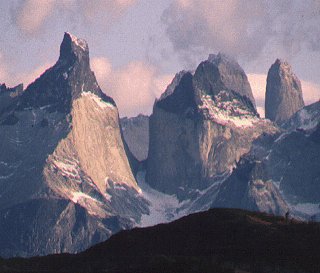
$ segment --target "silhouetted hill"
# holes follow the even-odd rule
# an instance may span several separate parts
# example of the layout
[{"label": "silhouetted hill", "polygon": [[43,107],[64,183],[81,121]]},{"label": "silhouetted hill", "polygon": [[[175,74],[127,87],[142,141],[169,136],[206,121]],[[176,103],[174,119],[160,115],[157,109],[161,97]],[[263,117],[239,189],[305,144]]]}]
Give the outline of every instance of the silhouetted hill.
[{"label": "silhouetted hill", "polygon": [[161,272],[291,272],[320,272],[320,225],[316,223],[308,223],[291,220],[266,214],[235,209],[212,209],[208,211],[190,215],[168,224],[162,224],[152,227],[135,229],[118,233],[105,242],[97,245],[79,254],[73,255],[66,254],[26,259],[19,259],[1,260],[0,272],[7,272]]}]

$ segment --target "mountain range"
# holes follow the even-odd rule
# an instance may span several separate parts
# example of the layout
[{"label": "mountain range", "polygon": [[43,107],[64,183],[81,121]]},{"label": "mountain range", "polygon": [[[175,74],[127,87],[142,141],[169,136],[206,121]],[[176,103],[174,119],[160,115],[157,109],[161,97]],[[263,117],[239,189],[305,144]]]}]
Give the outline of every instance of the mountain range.
[{"label": "mountain range", "polygon": [[304,107],[301,83],[287,62],[277,59],[269,70],[266,89],[266,118],[261,118],[257,112],[256,105],[248,79],[243,69],[234,59],[221,53],[216,55],[212,54],[193,71],[182,71],[177,74],[162,95],[155,101],[151,115],[120,119],[116,102],[102,91],[90,67],[89,50],[86,41],[66,32],[61,45],[58,61],[25,89],[20,85],[10,89],[4,84],[0,85],[0,235],[0,256],[5,257],[42,255],[65,252],[76,253],[105,240],[121,230],[167,222],[192,213],[216,207],[238,208],[280,215],[288,213],[298,219],[320,219],[320,101]]}]

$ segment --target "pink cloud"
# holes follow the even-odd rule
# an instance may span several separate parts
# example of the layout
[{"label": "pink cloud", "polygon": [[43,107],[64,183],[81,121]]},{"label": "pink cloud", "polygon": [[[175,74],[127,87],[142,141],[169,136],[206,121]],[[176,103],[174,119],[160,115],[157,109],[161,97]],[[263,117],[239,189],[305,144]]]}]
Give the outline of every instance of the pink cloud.
[{"label": "pink cloud", "polygon": [[23,2],[22,6],[18,10],[16,17],[16,23],[23,32],[27,34],[35,34],[40,28],[43,24],[45,20],[51,13],[55,5],[56,0],[48,0],[44,1],[34,0],[28,0]]},{"label": "pink cloud", "polygon": [[121,116],[134,116],[140,113],[151,114],[152,108],[155,98],[160,96],[164,91],[172,79],[172,75],[159,75],[155,67],[141,61],[137,61],[131,62],[120,68],[113,70],[112,71],[110,62],[105,58],[93,58],[91,64],[92,68],[103,91],[114,99],[117,105]]},{"label": "pink cloud", "polygon": [[[18,2],[15,15],[13,19],[20,30],[27,35],[36,35],[46,22],[53,19],[61,20],[63,16],[71,17],[75,15],[79,18],[87,23],[97,23],[105,25],[110,23],[120,17],[122,13],[138,2],[135,0],[97,0],[93,1],[81,0],[27,0]],[[57,9],[60,13],[54,13]]]},{"label": "pink cloud", "polygon": [[110,76],[112,69],[112,65],[110,61],[105,57],[95,57],[91,59],[91,68],[94,72],[96,76],[96,77],[99,81],[103,82]]}]

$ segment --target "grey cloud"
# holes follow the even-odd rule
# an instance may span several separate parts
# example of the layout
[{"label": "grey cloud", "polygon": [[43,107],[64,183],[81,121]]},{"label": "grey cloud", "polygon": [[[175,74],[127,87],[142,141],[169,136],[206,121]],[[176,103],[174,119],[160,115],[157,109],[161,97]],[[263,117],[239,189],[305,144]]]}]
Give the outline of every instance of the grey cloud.
[{"label": "grey cloud", "polygon": [[224,1],[206,0],[199,1],[193,0],[176,0],[163,13],[162,20],[166,27],[166,31],[176,51],[184,61],[190,62],[189,59],[212,52],[222,51],[237,58],[248,59],[254,59],[258,58],[269,44],[277,47],[280,51],[284,51],[288,55],[294,55],[303,48],[313,51],[320,51],[320,2],[317,0],[308,0],[304,1],[296,0],[228,0]]},{"label": "grey cloud", "polygon": [[77,20],[86,24],[105,26],[107,26],[121,16],[126,10],[137,2],[136,0],[98,0],[92,1],[82,0],[17,0],[12,6],[12,20],[21,32],[27,35],[36,35],[49,20],[55,19],[59,21],[63,18],[68,18],[69,21]]}]

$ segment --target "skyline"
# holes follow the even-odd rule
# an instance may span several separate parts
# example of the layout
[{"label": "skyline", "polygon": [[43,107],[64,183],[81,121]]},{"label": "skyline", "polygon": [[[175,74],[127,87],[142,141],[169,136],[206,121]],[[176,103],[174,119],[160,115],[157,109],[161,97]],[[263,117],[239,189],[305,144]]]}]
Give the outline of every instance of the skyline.
[{"label": "skyline", "polygon": [[308,104],[320,98],[320,30],[317,26],[320,22],[320,3],[316,0],[310,0],[303,3],[297,1],[249,1],[231,0],[222,2],[205,0],[198,2],[191,0],[166,0],[162,1],[132,0],[95,1],[75,0],[50,0],[46,1],[32,0],[0,1],[1,28],[2,36],[0,40],[0,82],[12,86],[22,82],[26,85],[38,77],[57,60],[64,31],[68,31],[88,42],[90,51],[91,66],[103,91],[115,99],[121,116],[133,116],[141,112],[150,114],[154,100],[163,92],[176,73],[183,69],[193,70],[200,61],[207,59],[209,53],[223,52],[237,59],[247,74],[257,102],[259,113],[263,112],[266,73],[276,58],[285,59],[293,66],[293,70],[302,82],[305,102]]}]

